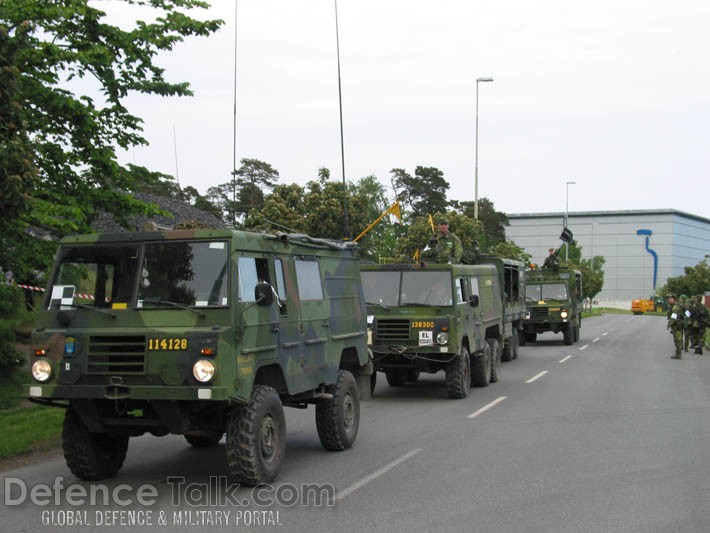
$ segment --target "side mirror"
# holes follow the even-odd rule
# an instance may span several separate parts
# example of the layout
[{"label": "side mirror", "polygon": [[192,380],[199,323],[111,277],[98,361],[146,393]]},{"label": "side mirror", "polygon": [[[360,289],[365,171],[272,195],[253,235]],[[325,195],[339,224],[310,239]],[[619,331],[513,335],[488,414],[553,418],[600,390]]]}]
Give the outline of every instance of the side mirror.
[{"label": "side mirror", "polygon": [[470,295],[469,302],[470,306],[474,308],[479,306],[480,302],[479,296],[477,295],[472,295],[471,297]]},{"label": "side mirror", "polygon": [[255,301],[258,306],[263,307],[267,307],[273,305],[273,290],[270,284],[263,282],[256,285],[255,290]]}]

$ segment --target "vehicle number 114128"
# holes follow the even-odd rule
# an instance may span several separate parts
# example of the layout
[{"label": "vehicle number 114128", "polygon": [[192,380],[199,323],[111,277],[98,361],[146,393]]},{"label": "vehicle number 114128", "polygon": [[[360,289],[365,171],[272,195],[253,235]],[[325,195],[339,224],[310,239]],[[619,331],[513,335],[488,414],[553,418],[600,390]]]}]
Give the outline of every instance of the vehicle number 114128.
[{"label": "vehicle number 114128", "polygon": [[151,338],[149,341],[148,350],[153,351],[185,350],[188,348],[188,340],[185,338]]}]

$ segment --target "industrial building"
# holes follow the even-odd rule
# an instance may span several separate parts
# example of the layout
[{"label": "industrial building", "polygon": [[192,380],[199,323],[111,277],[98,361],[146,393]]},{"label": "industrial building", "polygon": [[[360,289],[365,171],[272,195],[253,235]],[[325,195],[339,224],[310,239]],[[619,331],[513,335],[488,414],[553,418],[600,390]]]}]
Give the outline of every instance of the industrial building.
[{"label": "industrial building", "polygon": [[[656,289],[662,287],[668,278],[683,275],[685,266],[696,266],[710,251],[710,219],[671,209],[654,210],[570,212],[568,216],[568,227],[573,233],[574,240],[582,247],[582,258],[589,259],[593,256],[602,256],[606,259],[603,269],[605,273],[603,290],[594,298],[610,306],[627,307],[633,299],[649,297]],[[511,224],[506,229],[506,237],[532,255],[532,261],[541,265],[548,253],[548,249],[563,244],[559,238],[563,228],[565,213],[524,213],[507,215]]]}]

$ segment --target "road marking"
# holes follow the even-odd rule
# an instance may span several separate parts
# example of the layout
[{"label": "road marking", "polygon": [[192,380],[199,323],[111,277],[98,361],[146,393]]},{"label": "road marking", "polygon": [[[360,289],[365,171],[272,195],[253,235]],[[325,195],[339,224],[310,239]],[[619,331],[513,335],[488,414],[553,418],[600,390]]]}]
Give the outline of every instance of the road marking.
[{"label": "road marking", "polygon": [[573,357],[572,355],[568,355],[561,360],[557,362],[559,363],[564,363]]},{"label": "road marking", "polygon": [[545,375],[550,371],[548,371],[546,370],[539,373],[525,382],[526,383],[532,383]]},{"label": "road marking", "polygon": [[600,337],[595,338],[592,342],[594,343],[599,341],[600,339]]},{"label": "road marking", "polygon": [[388,471],[410,458],[422,451],[422,449],[414,449],[397,459],[391,462],[367,476],[356,482],[337,494],[335,498],[336,502],[343,499],[377,478],[384,474]]},{"label": "road marking", "polygon": [[579,350],[582,351],[586,349],[586,347],[587,349],[589,345],[585,345],[581,347],[580,346]]},{"label": "road marking", "polygon": [[608,335],[609,332],[606,332],[602,333],[602,336],[604,336]]},{"label": "road marking", "polygon": [[615,331],[615,328],[613,328],[608,331],[612,332]]},{"label": "road marking", "polygon": [[506,396],[502,396],[484,406],[468,416],[471,419],[476,417],[498,404],[507,398]]}]

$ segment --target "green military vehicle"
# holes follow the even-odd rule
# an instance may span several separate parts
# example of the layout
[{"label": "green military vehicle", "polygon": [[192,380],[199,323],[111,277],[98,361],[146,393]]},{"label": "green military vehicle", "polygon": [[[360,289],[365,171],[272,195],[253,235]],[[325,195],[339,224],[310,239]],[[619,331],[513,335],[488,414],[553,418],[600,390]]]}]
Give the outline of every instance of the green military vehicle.
[{"label": "green military vehicle", "polygon": [[369,339],[375,370],[384,373],[390,386],[400,386],[417,380],[421,372],[432,373],[445,370],[447,394],[452,398],[465,398],[471,385],[484,387],[498,379],[503,338],[503,319],[501,290],[496,268],[492,265],[433,264],[394,264],[390,265],[365,265],[360,268],[368,311]]},{"label": "green military vehicle", "polygon": [[492,264],[496,267],[500,284],[503,288],[502,297],[504,325],[502,352],[502,361],[510,361],[517,358],[519,353],[520,338],[522,334],[523,323],[526,317],[525,264],[520,261],[489,256],[479,256],[475,259],[474,264]]},{"label": "green military vehicle", "polygon": [[582,276],[580,271],[569,269],[542,269],[526,271],[526,285],[527,317],[523,322],[524,335],[520,338],[522,344],[535,341],[539,333],[551,331],[555,333],[562,332],[565,345],[571,345],[579,340],[582,317]]},{"label": "green military vehicle", "polygon": [[130,437],[148,433],[158,436],[180,434],[196,448],[218,444],[226,432],[226,453],[230,474],[240,483],[253,485],[274,480],[285,453],[286,426],[282,405],[303,408],[314,403],[317,431],[322,445],[330,451],[350,448],[358,433],[360,390],[369,397],[371,366],[367,344],[366,311],[354,245],[290,234],[269,235],[227,230],[202,229],[94,235],[64,238],[60,243],[44,308],[32,333],[34,382],[26,390],[32,401],[66,408],[62,438],[64,455],[71,472],[83,480],[98,480],[114,475],[123,465]]}]

